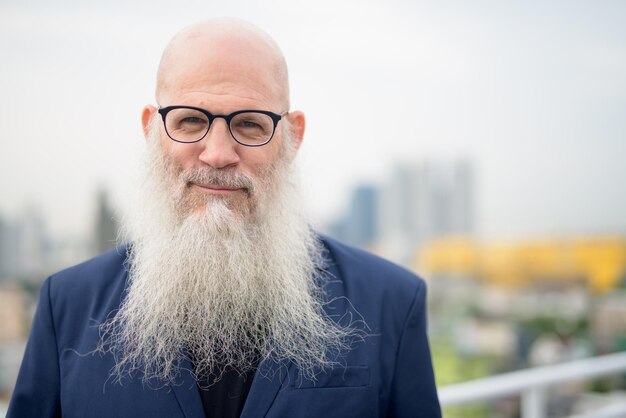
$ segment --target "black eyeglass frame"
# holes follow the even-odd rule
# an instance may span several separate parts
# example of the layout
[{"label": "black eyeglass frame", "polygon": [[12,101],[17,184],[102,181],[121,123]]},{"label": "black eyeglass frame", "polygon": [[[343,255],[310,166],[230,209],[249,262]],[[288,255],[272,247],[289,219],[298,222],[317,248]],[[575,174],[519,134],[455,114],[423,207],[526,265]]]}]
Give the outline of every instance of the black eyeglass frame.
[{"label": "black eyeglass frame", "polygon": [[[290,112],[287,111],[281,114],[277,114],[269,111],[253,109],[239,110],[226,115],[220,114],[213,114],[206,110],[198,107],[179,105],[173,105],[175,106],[159,107],[157,112],[161,115],[165,131],[170,139],[176,142],[186,144],[197,143],[206,137],[215,119],[221,118],[226,121],[231,136],[238,144],[249,147],[259,147],[265,145],[271,141],[275,133],[278,122],[286,115]],[[207,129],[203,136],[194,141],[180,141],[171,136],[167,128],[166,120],[167,114],[176,109],[189,109],[199,111],[207,117],[209,122]],[[273,130],[271,136],[265,142],[258,144],[249,144],[243,143],[236,138],[231,129],[231,120],[236,116],[243,113],[248,113],[250,112],[260,113],[270,117],[273,122]]]}]

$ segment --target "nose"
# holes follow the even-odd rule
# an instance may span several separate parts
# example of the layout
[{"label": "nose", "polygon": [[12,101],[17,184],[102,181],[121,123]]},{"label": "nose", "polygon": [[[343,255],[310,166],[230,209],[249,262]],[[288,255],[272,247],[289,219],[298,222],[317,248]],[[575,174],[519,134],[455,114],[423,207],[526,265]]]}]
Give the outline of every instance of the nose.
[{"label": "nose", "polygon": [[199,156],[200,161],[214,168],[219,169],[224,168],[238,164],[240,160],[237,150],[237,144],[231,135],[226,121],[222,119],[216,119],[211,125],[207,134],[200,143],[204,147]]}]

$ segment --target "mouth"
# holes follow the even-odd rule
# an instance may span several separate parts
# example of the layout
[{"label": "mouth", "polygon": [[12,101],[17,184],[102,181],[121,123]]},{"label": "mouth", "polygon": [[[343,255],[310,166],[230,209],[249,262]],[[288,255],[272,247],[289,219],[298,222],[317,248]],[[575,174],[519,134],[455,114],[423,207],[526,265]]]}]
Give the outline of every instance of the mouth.
[{"label": "mouth", "polygon": [[189,182],[189,186],[203,193],[221,196],[230,196],[240,192],[245,193],[249,191],[244,188],[239,188],[231,187],[223,185],[212,184],[190,183]]}]

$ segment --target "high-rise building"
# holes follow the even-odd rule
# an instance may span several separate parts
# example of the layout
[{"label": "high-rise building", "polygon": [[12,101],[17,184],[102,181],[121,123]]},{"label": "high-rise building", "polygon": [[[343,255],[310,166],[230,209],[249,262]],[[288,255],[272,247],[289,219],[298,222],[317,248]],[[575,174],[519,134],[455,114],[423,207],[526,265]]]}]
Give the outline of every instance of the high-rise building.
[{"label": "high-rise building", "polygon": [[378,190],[373,185],[363,184],[353,190],[351,195],[347,213],[332,225],[332,234],[338,238],[352,245],[364,247],[371,246],[377,238],[378,224]]},{"label": "high-rise building", "polygon": [[331,224],[329,234],[353,245],[376,248],[395,261],[408,264],[418,247],[436,238],[454,235],[471,236],[474,232],[474,179],[473,168],[469,161],[441,162],[425,161],[410,165],[396,165],[388,181],[379,188],[368,184],[358,185],[351,194],[347,211]]},{"label": "high-rise building", "polygon": [[425,161],[414,165],[398,165],[394,170],[390,179],[381,191],[379,223],[381,244],[388,256],[400,261],[407,261],[419,246],[435,238],[452,235],[472,235],[474,231],[474,189],[473,169],[469,161],[461,161],[441,163]]},{"label": "high-rise building", "polygon": [[14,246],[10,252],[15,264],[16,274],[26,281],[34,280],[44,274],[48,260],[47,253],[47,247],[49,243],[44,215],[40,207],[33,204],[25,206],[25,208],[16,219],[10,233],[10,245]]},{"label": "high-rise building", "polygon": [[43,215],[37,206],[31,205],[24,208],[15,219],[8,220],[0,219],[0,280],[11,282],[18,280],[30,281],[43,274],[47,259],[47,247],[49,243]]}]

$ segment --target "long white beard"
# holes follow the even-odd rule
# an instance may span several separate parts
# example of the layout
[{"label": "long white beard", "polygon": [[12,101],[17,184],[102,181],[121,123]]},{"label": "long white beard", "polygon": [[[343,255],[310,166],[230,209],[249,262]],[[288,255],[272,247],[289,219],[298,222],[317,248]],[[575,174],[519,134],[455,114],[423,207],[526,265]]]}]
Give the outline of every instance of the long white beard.
[{"label": "long white beard", "polygon": [[[101,326],[100,349],[114,354],[117,363],[111,374],[118,379],[139,374],[144,381],[159,384],[172,383],[180,371],[181,362],[188,353],[194,360],[196,376],[219,375],[229,366],[244,374],[265,358],[293,361],[303,375],[311,377],[318,371],[332,364],[334,356],[348,347],[352,329],[339,326],[324,314],[322,285],[317,278],[323,259],[321,246],[302,215],[290,169],[284,157],[274,167],[270,167],[256,180],[243,177],[237,173],[205,172],[179,172],[161,151],[157,136],[153,134],[138,205],[131,209],[124,223],[131,242],[129,264],[129,288],[118,312]],[[221,198],[205,199],[191,195],[185,185],[190,176],[216,177],[222,182],[249,186],[249,197],[237,205]],[[198,204],[206,204],[206,210],[194,211]]]}]

